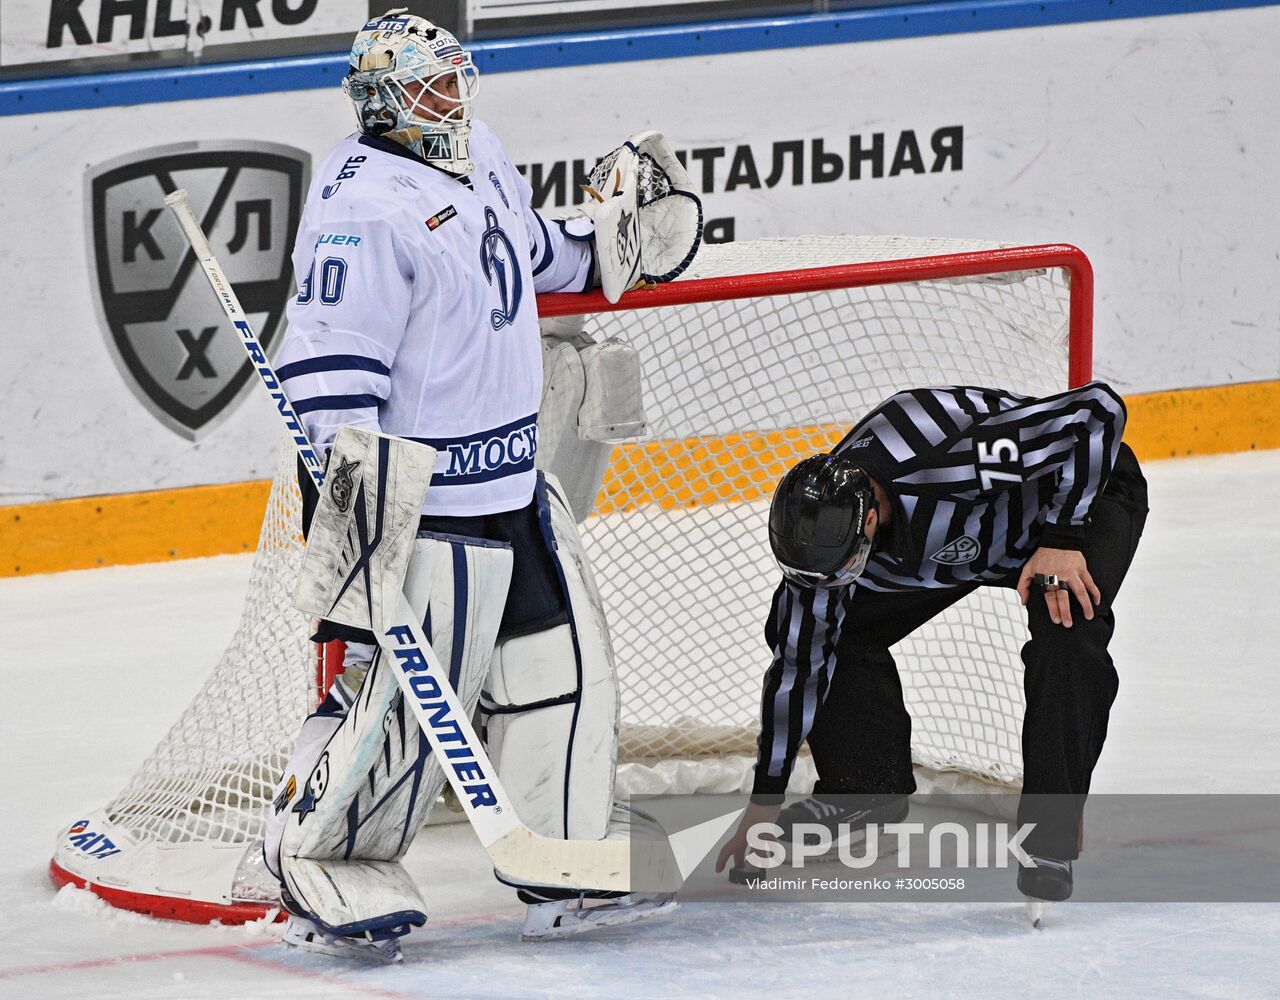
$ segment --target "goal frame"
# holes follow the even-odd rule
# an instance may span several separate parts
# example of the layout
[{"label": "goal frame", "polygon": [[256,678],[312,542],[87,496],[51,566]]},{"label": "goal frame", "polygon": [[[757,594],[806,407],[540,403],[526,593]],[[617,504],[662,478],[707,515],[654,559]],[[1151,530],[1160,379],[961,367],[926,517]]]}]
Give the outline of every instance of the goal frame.
[{"label": "goal frame", "polygon": [[[906,284],[919,281],[991,275],[1057,268],[1069,274],[1068,331],[1068,388],[1079,387],[1092,379],[1092,348],[1094,284],[1093,268],[1083,251],[1071,244],[1043,244],[907,258],[676,281],[626,294],[616,303],[610,303],[599,289],[577,294],[561,293],[542,295],[537,298],[540,319],[748,298],[796,294],[875,285]],[[783,291],[773,287],[783,278],[788,286]]]},{"label": "goal frame", "polygon": [[[718,277],[692,278],[627,293],[616,303],[609,303],[598,289],[586,293],[539,295],[537,302],[540,319],[743,299],[793,295],[842,289],[1061,269],[1068,276],[1067,329],[1068,354],[1067,387],[1076,387],[1091,380],[1094,304],[1094,275],[1088,258],[1078,247],[1062,243],[1001,247],[944,254],[802,268],[790,268]],[[56,887],[72,885],[92,892],[114,907],[182,922],[235,924],[264,919],[284,919],[277,905],[245,901],[218,903],[185,897],[176,889],[173,895],[147,894],[67,869],[54,856],[49,863],[49,876]],[[323,665],[319,661],[307,668],[315,670],[315,683],[321,682]]]}]

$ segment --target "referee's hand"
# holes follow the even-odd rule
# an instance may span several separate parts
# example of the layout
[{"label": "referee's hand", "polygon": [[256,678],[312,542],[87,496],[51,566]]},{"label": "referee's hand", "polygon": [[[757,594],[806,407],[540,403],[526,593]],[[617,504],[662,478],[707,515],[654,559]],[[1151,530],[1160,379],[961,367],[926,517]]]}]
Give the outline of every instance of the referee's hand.
[{"label": "referee's hand", "polygon": [[1074,595],[1080,604],[1086,619],[1094,618],[1094,608],[1101,603],[1102,595],[1089,572],[1083,553],[1075,550],[1040,547],[1031,557],[1022,569],[1017,587],[1017,591],[1024,606],[1032,599],[1033,581],[1036,575],[1047,575],[1057,577],[1058,587],[1036,588],[1042,590],[1051,620],[1067,628],[1073,627],[1070,596]]},{"label": "referee's hand", "polygon": [[747,833],[754,824],[775,822],[782,809],[781,804],[765,804],[749,803],[741,818],[735,831],[718,855],[715,869],[717,873],[723,870],[728,862],[732,861],[734,867],[744,867],[747,848]]}]

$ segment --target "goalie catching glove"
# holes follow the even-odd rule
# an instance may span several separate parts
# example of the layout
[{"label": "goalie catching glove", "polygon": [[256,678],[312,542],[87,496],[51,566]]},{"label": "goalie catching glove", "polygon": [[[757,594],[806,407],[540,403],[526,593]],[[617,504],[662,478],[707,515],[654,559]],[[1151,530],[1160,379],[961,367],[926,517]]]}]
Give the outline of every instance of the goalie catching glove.
[{"label": "goalie catching glove", "polygon": [[602,290],[608,302],[616,303],[625,291],[638,286],[668,282],[679,276],[691,263],[701,242],[703,226],[701,200],[692,192],[692,181],[661,133],[650,131],[636,134],[610,153],[592,170],[586,190],[590,197],[583,210],[593,222]]}]

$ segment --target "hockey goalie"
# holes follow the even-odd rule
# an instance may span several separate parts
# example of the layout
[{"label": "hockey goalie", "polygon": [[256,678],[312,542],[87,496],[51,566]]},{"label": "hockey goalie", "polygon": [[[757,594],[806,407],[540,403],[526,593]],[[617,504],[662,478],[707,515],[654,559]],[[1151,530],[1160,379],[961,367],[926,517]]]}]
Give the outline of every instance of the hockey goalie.
[{"label": "hockey goalie", "polygon": [[[631,287],[673,279],[690,263],[701,239],[701,207],[679,162],[656,132],[635,136],[596,167],[588,210],[569,220],[547,220],[531,208],[531,191],[490,129],[471,116],[479,79],[470,57],[448,31],[395,9],[364,26],[355,39],[344,88],[355,109],[359,131],[338,143],[316,170],[292,257],[298,287],[276,372],[314,448],[331,450],[342,428],[424,445],[435,452],[428,485],[395,577],[467,716],[476,711],[489,757],[524,826],[540,837],[590,842],[606,837],[612,810],[619,696],[603,609],[579,540],[566,489],[538,466],[539,415],[577,481],[575,495],[593,497],[608,450],[581,439],[639,429],[638,377],[623,345],[557,341],[550,346],[546,398],[535,292],[582,291],[599,284],[613,301]],[[273,801],[265,848],[267,866],[281,880],[287,943],[331,954],[397,959],[400,938],[427,920],[423,896],[400,864],[447,776],[410,711],[384,648],[358,613],[323,617],[317,639],[345,641],[344,670],[302,729]],[[375,459],[335,451],[329,458],[325,493],[305,505],[310,548],[302,585],[341,603],[343,590],[374,563],[357,557],[349,579],[334,581],[352,564],[350,519],[356,482],[381,513],[398,503],[394,454],[382,479],[359,471]],[[527,905],[525,937],[540,939],[670,911],[672,895],[533,883],[497,871]],[[365,546],[395,546],[363,524]],[[325,559],[316,540],[326,532],[339,540]]]}]

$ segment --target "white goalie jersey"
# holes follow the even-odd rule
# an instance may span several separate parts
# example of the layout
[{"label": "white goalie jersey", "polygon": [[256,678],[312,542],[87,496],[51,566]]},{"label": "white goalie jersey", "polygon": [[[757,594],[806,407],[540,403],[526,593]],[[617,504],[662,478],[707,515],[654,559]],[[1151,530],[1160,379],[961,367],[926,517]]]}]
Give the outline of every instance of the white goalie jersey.
[{"label": "white goalie jersey", "polygon": [[354,135],[339,143],[315,171],[292,257],[299,293],[288,309],[289,326],[276,359],[279,378],[315,446],[327,449],[343,424],[381,431],[429,444],[440,453],[423,513],[469,516],[515,509],[529,503],[535,482],[536,419],[542,388],[541,350],[534,293],[583,290],[592,283],[593,257],[590,224],[581,219],[569,224],[544,220],[530,207],[531,191],[489,128],[474,120],[470,147],[475,169],[464,181],[431,166],[391,140]]}]

